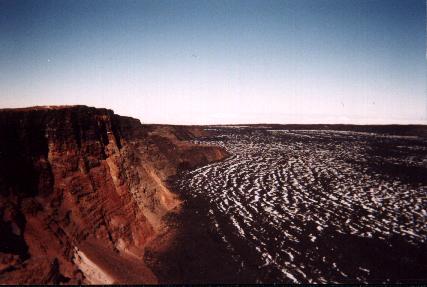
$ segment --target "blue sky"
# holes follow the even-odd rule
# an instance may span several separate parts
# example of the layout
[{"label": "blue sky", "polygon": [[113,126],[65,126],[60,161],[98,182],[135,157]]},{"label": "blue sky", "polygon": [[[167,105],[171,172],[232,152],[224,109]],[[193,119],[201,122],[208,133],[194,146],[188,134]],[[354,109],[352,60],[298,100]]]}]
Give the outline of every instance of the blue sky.
[{"label": "blue sky", "polygon": [[426,68],[426,12],[425,1],[411,0],[360,1],[338,0],[253,1],[249,0],[207,1],[118,1],[66,1],[8,1],[0,0],[0,107],[18,107],[39,105],[79,104],[111,108],[120,114],[140,118],[142,122],[157,123],[203,124],[214,123],[320,123],[427,123]]}]

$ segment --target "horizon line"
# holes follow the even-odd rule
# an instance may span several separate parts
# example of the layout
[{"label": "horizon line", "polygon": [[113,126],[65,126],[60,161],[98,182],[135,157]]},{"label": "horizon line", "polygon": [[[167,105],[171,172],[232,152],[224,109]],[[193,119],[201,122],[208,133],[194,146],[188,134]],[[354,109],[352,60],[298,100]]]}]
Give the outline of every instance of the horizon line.
[{"label": "horizon line", "polygon": [[110,110],[119,116],[130,117],[137,119],[144,125],[158,125],[181,126],[251,126],[274,125],[328,125],[361,126],[427,126],[427,121],[420,120],[418,121],[401,121],[393,119],[389,122],[377,122],[382,120],[380,120],[369,122],[362,122],[366,120],[357,121],[353,123],[337,122],[298,122],[289,122],[285,123],[273,122],[254,122],[214,123],[184,123],[158,122],[144,121],[139,117],[132,115],[124,115],[119,112],[117,113],[113,108],[92,106],[81,104],[62,104],[58,105],[41,105],[17,107],[12,107],[0,108],[0,111],[9,110],[18,110],[22,111],[34,109],[42,110],[43,109],[49,110],[60,109],[64,109],[76,107],[85,107],[90,108]]}]

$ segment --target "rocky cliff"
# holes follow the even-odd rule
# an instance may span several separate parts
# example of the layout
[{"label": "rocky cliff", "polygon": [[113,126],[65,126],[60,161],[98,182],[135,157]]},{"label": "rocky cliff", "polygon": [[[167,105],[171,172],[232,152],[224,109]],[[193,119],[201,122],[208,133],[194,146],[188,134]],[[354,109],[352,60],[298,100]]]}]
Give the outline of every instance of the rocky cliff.
[{"label": "rocky cliff", "polygon": [[112,110],[91,108],[84,106],[66,106],[0,110],[0,283],[66,283],[70,284],[89,283],[155,283],[157,279],[144,263],[144,247],[155,238],[161,226],[161,219],[166,213],[179,209],[180,199],[170,191],[165,183],[168,177],[175,174],[179,168],[196,166],[225,158],[226,152],[220,148],[208,146],[197,146],[187,141],[203,131],[197,128],[143,125],[136,119],[118,116]]}]

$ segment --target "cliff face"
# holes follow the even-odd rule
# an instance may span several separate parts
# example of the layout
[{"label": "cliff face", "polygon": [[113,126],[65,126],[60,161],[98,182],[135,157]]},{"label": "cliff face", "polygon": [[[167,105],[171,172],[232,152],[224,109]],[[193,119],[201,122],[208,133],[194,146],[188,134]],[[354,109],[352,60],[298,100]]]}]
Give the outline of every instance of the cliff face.
[{"label": "cliff face", "polygon": [[40,108],[0,110],[0,283],[156,283],[156,278],[143,262],[144,248],[149,241],[153,239],[160,228],[162,215],[179,207],[180,201],[165,185],[165,180],[181,167],[192,167],[224,158],[227,152],[219,148],[195,145],[185,141],[201,131],[195,128],[141,125],[138,120],[116,115],[110,110],[90,108],[83,106]]}]

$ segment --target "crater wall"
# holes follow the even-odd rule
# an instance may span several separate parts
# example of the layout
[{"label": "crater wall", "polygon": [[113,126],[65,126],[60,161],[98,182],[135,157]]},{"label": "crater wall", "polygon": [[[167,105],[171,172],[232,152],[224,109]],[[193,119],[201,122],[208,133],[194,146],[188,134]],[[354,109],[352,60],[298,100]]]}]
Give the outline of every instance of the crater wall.
[{"label": "crater wall", "polygon": [[158,280],[143,262],[144,248],[148,242],[154,239],[161,225],[161,218],[167,213],[179,209],[180,199],[167,188],[166,180],[181,168],[193,167],[222,159],[228,155],[222,148],[208,146],[198,146],[187,141],[203,131],[195,127],[142,125],[139,120],[114,114],[111,110],[79,106],[64,106],[0,110],[0,229],[0,283],[27,284],[66,283],[70,284],[89,283],[154,283]]}]

